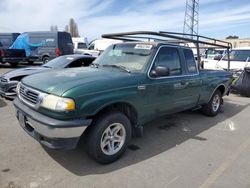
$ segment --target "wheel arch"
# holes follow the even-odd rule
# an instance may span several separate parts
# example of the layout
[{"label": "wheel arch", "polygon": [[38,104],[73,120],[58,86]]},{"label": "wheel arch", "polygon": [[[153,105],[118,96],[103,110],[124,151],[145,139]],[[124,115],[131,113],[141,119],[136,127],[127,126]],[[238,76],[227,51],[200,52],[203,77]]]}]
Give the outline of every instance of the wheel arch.
[{"label": "wheel arch", "polygon": [[42,60],[46,57],[48,57],[49,59],[50,55],[46,53],[47,54],[43,54],[42,56]]},{"label": "wheel arch", "polygon": [[97,111],[94,116],[88,117],[94,119],[96,117],[104,113],[110,112],[113,111],[118,111],[126,115],[130,121],[133,128],[134,127],[137,125],[138,115],[138,113],[135,107],[129,103],[127,102],[115,102],[108,104],[104,106],[103,106],[97,110]]},{"label": "wheel arch", "polygon": [[218,90],[220,91],[222,96],[224,95],[226,90],[226,86],[223,84],[219,84],[213,91],[210,96],[208,101],[210,101],[214,93]]}]

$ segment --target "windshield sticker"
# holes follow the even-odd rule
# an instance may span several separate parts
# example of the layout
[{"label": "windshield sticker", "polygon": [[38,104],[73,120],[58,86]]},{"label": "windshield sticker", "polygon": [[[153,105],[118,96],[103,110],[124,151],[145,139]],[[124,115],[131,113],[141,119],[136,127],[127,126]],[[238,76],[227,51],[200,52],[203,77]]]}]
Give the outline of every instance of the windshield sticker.
[{"label": "windshield sticker", "polygon": [[137,49],[141,49],[150,50],[152,47],[152,45],[142,44],[138,44],[133,48]]},{"label": "windshield sticker", "polygon": [[122,51],[120,50],[112,50],[109,52],[109,56],[121,56],[122,55]]},{"label": "windshield sticker", "polygon": [[75,58],[69,57],[65,58],[68,60],[73,60]]}]

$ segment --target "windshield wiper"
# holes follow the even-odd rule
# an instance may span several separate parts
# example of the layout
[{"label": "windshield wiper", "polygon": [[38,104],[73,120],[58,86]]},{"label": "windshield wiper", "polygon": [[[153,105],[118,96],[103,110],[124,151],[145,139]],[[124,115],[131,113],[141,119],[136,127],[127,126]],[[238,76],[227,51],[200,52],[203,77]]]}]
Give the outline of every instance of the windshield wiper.
[{"label": "windshield wiper", "polygon": [[105,64],[107,65],[103,65],[103,67],[112,67],[121,69],[129,73],[131,73],[131,71],[124,66],[120,65],[112,64]]}]

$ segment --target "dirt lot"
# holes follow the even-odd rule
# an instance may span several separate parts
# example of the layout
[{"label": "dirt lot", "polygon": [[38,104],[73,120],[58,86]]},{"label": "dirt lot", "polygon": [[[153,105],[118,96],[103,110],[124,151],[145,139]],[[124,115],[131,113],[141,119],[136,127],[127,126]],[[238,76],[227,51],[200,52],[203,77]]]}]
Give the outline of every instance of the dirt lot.
[{"label": "dirt lot", "polygon": [[[110,188],[127,187],[176,187],[180,188],[187,187],[193,188],[197,187],[242,188],[250,188],[250,162],[249,158],[250,154],[250,99],[234,95],[225,98],[225,102],[221,112],[217,117],[212,118],[206,117],[198,112],[184,112],[160,119],[146,124],[143,138],[134,138],[128,150],[120,160],[112,164],[106,165],[101,165],[94,162],[85,154],[80,145],[76,150],[70,151],[54,151],[43,147],[23,131],[19,125],[15,117],[15,112],[12,102],[0,99],[0,188],[53,187],[84,187],[101,188],[106,187]],[[4,66],[0,65],[0,75],[11,69],[6,65]]]}]

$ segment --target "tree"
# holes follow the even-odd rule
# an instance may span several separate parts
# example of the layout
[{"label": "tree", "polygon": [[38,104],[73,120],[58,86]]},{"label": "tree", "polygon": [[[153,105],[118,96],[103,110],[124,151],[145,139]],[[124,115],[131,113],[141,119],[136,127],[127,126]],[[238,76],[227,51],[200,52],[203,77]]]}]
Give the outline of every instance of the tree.
[{"label": "tree", "polygon": [[57,25],[53,25],[50,27],[50,31],[58,31],[58,26]]},{"label": "tree", "polygon": [[80,37],[78,30],[78,27],[76,23],[73,18],[70,18],[69,23],[69,24],[65,26],[65,31],[70,33],[72,37]]},{"label": "tree", "polygon": [[227,39],[238,39],[239,37],[235,35],[229,35],[229,36],[225,38]]},{"label": "tree", "polygon": [[65,31],[68,32],[69,32],[69,28],[67,24],[65,27]]}]

